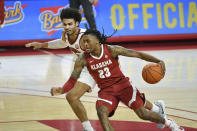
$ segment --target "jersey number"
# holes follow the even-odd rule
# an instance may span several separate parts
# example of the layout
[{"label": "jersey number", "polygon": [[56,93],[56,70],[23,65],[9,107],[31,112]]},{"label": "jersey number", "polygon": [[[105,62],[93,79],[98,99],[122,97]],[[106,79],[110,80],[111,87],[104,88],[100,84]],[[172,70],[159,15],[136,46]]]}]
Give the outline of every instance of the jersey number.
[{"label": "jersey number", "polygon": [[107,67],[102,70],[98,70],[99,74],[99,77],[102,78],[110,77],[111,75],[111,74],[108,67]]}]

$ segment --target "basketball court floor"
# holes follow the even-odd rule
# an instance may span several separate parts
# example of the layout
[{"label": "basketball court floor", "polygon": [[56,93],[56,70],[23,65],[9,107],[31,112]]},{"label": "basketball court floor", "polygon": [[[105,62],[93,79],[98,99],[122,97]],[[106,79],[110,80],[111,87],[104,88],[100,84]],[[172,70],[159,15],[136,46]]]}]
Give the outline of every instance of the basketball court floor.
[{"label": "basketball court floor", "polygon": [[[44,54],[34,53],[12,52],[10,54],[2,53],[6,50],[1,50],[0,53],[0,125],[0,131],[75,131],[81,131],[83,130],[81,125],[65,98],[65,95],[55,97],[50,95],[50,87],[62,86],[69,77],[71,71],[73,55],[69,54],[54,54],[47,51],[39,50]],[[146,62],[134,58],[120,57],[121,68],[126,76],[130,77],[132,84],[136,86],[140,91],[145,93],[146,98],[153,102],[161,99],[165,101],[166,107],[167,117],[174,119],[177,123],[185,128],[185,131],[197,131],[197,89],[196,85],[197,75],[197,49],[189,49],[185,50],[181,49],[182,50],[165,50],[147,51],[145,52],[164,60],[166,63],[166,74],[163,80],[156,84],[152,85],[144,82],[141,76],[141,71]],[[159,131],[156,126],[156,124],[140,120],[134,113],[134,112],[121,103],[120,104],[114,116],[110,118],[113,125],[116,131]],[[91,93],[86,93],[81,99],[87,111],[91,123],[96,131],[102,131],[97,115],[95,107],[95,102],[97,99],[97,93],[98,89],[96,86]],[[166,127],[163,131],[170,131]]]}]

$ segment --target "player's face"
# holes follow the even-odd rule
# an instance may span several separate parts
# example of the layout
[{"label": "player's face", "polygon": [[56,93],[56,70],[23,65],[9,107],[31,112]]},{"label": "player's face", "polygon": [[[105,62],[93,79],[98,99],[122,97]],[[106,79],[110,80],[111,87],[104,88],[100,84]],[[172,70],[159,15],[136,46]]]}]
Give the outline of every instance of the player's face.
[{"label": "player's face", "polygon": [[96,39],[96,37],[92,35],[88,34],[90,35],[84,35],[83,40],[85,47],[85,49],[87,53],[91,53],[95,51],[97,47],[96,44],[99,43],[98,39]]},{"label": "player's face", "polygon": [[62,24],[64,29],[66,33],[66,34],[71,35],[77,31],[78,27],[78,24],[80,24],[73,19],[63,19]]}]

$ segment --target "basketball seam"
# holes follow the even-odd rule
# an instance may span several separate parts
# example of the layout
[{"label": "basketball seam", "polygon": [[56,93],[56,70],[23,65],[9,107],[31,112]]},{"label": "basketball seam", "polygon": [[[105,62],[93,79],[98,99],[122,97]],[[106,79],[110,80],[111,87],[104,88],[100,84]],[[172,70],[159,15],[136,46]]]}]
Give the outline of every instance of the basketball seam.
[{"label": "basketball seam", "polygon": [[152,74],[149,70],[150,67],[147,69],[150,75],[154,80],[155,82],[159,82],[152,76]]},{"label": "basketball seam", "polygon": [[149,66],[150,70],[151,70],[160,74],[161,75],[163,74],[159,72],[155,70],[154,70],[150,67]]}]

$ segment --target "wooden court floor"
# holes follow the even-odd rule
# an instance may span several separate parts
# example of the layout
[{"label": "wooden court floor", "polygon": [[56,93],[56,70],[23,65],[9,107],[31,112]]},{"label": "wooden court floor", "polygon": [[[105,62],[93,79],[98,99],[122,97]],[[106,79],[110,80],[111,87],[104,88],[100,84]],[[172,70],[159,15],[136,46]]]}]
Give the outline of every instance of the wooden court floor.
[{"label": "wooden court floor", "polygon": [[[59,131],[57,130],[66,131],[82,131],[82,127],[74,114],[65,98],[65,94],[57,97],[52,97],[49,92],[51,87],[56,86],[61,86],[68,78],[71,71],[72,63],[72,55],[62,55],[58,56],[50,55],[25,55],[23,56],[0,56],[0,127],[0,131]],[[178,88],[180,86],[171,84],[166,87],[160,87],[162,88],[154,87],[139,87],[140,91],[145,93],[147,99],[153,102],[160,99],[165,100],[167,116],[175,120],[181,126],[185,127],[186,131],[197,131],[197,88],[193,85],[188,85]],[[140,120],[134,113],[134,112],[122,104],[120,104],[114,116],[110,118],[116,130],[117,131],[160,131],[156,127],[156,125],[149,122]],[[101,129],[96,112],[95,106],[95,102],[97,98],[97,93],[98,89],[96,86],[91,93],[86,93],[81,99],[87,110],[89,119],[90,119],[92,124],[96,131],[101,131]],[[197,75],[194,74],[196,81],[197,79]],[[168,129],[164,129],[164,131],[169,131]]]}]

